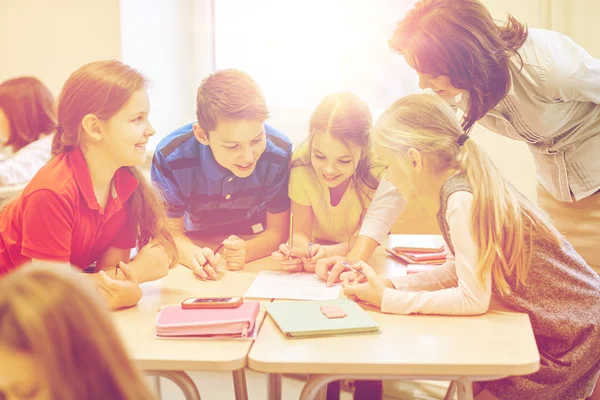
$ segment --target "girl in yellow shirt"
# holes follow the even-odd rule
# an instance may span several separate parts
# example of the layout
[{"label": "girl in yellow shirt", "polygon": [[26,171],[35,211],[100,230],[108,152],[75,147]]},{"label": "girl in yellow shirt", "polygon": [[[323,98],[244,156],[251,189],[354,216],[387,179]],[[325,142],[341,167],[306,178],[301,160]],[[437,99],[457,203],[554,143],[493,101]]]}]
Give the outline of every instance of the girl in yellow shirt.
[{"label": "girl in yellow shirt", "polygon": [[319,105],[313,113],[310,121],[310,131],[308,141],[297,148],[294,153],[291,168],[289,186],[289,194],[294,221],[293,227],[294,245],[292,249],[286,244],[281,244],[279,251],[272,256],[283,260],[284,269],[292,272],[304,270],[314,272],[314,263],[318,259],[335,255],[346,255],[349,250],[349,240],[357,233],[364,214],[377,187],[383,166],[375,164],[369,134],[372,124],[372,116],[366,103],[353,94],[347,93],[338,93],[327,96]]}]

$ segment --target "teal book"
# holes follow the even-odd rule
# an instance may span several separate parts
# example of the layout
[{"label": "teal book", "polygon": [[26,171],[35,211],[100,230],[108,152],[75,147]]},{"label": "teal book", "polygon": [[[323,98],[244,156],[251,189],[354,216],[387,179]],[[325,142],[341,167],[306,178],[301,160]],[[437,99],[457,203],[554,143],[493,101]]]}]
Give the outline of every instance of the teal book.
[{"label": "teal book", "polygon": [[[265,305],[266,309],[285,336],[289,338],[301,338],[358,333],[374,333],[379,331],[379,325],[357,304],[353,301],[345,299],[337,299],[335,300],[299,302],[273,302]],[[321,306],[338,306],[347,314],[344,318],[327,318],[321,311]]]}]

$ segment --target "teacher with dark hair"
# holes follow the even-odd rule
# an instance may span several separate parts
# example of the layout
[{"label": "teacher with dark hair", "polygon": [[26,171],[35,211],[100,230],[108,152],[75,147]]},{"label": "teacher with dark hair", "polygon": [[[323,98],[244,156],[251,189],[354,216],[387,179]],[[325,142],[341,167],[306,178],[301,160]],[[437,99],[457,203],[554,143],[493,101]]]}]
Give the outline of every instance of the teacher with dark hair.
[{"label": "teacher with dark hair", "polygon": [[[462,127],[468,134],[476,122],[493,132],[527,144],[534,157],[537,167],[539,204],[550,216],[554,224],[596,272],[600,270],[600,60],[594,58],[567,36],[553,31],[527,28],[509,14],[507,24],[497,25],[486,7],[479,0],[423,0],[418,2],[399,23],[389,43],[394,51],[404,56],[409,65],[417,72],[421,89],[430,89],[463,112]],[[352,261],[367,260],[401,214],[406,203],[397,190],[385,178],[380,184],[363,222],[359,236],[348,258]],[[321,260],[320,270],[331,269],[337,260]],[[330,276],[334,280],[343,268],[338,266]]]}]

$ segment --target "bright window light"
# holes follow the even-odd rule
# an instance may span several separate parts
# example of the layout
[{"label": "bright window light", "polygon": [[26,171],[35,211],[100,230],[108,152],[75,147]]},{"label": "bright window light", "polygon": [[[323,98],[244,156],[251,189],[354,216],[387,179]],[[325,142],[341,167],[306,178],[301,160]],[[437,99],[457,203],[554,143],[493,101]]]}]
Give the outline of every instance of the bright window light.
[{"label": "bright window light", "polygon": [[397,23],[413,4],[413,0],[306,0],[295,2],[287,0],[214,0],[215,69],[236,68],[249,73],[262,88],[275,119],[285,114],[285,125],[305,126],[312,109],[328,94],[340,91],[350,91],[367,101],[376,115],[401,96],[418,91],[417,77],[401,56],[392,52],[387,43]]}]

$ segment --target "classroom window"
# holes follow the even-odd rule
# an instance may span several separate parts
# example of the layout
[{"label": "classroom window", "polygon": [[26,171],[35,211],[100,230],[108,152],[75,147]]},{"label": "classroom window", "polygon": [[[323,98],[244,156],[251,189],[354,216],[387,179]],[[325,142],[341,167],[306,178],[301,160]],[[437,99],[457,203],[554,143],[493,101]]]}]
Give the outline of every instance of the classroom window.
[{"label": "classroom window", "polygon": [[237,68],[249,73],[257,82],[264,92],[272,114],[272,123],[284,131],[296,143],[305,138],[308,120],[313,109],[327,94],[340,91],[351,91],[368,102],[375,116],[401,96],[418,91],[417,77],[401,56],[393,53],[387,43],[397,23],[413,4],[413,0],[379,0],[375,2],[360,0],[305,0],[298,2],[275,0],[214,0],[214,52],[216,69]]}]

